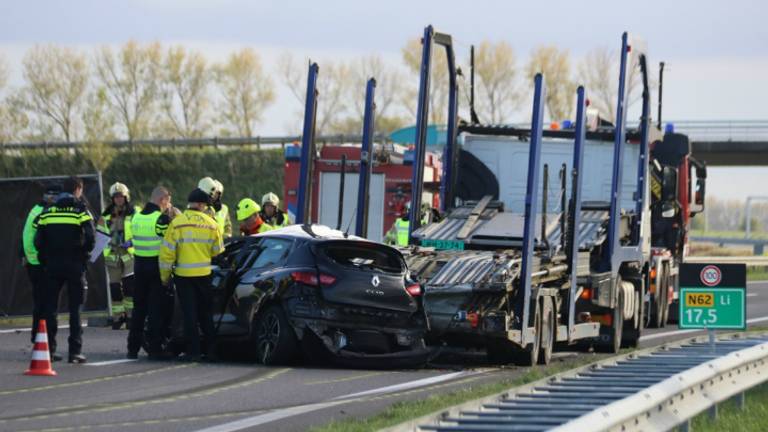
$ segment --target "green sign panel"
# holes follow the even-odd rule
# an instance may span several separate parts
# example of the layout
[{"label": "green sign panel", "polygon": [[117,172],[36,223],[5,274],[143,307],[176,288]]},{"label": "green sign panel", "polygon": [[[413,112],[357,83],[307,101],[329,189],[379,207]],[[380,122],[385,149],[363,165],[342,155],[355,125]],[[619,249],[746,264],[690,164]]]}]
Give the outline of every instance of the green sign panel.
[{"label": "green sign panel", "polygon": [[745,308],[745,290],[729,288],[697,288],[681,287],[679,327],[683,329],[746,329]]},{"label": "green sign panel", "polygon": [[679,328],[684,329],[746,329],[746,270],[744,265],[724,264],[682,264],[680,270],[679,317]]},{"label": "green sign panel", "polygon": [[448,250],[464,250],[464,242],[459,240],[450,240],[428,239],[421,239],[421,246],[428,247],[434,247],[435,249]]}]

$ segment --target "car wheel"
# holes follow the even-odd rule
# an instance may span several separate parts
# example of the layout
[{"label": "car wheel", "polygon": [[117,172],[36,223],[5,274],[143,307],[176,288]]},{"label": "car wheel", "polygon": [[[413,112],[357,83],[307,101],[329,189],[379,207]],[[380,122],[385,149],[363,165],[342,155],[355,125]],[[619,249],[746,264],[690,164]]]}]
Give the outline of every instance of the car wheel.
[{"label": "car wheel", "polygon": [[258,361],[263,364],[267,365],[284,364],[289,363],[296,359],[298,351],[296,337],[293,330],[282,309],[278,306],[270,306],[264,311],[258,314],[254,319],[252,327],[252,331],[253,347]]}]

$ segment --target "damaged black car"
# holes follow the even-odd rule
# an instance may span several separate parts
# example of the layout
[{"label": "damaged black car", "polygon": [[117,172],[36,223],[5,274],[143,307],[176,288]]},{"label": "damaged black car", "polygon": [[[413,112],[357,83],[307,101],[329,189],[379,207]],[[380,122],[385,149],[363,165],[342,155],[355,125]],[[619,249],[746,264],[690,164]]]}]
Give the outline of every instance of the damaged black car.
[{"label": "damaged black car", "polygon": [[425,362],[430,353],[424,342],[426,322],[420,299],[422,287],[411,279],[402,255],[394,248],[317,225],[297,225],[266,233],[232,240],[227,244],[226,251],[214,261],[213,277],[214,319],[219,341],[238,340],[245,344],[259,362],[267,365],[292,363],[307,355],[325,355],[342,364],[389,365],[419,364]]}]

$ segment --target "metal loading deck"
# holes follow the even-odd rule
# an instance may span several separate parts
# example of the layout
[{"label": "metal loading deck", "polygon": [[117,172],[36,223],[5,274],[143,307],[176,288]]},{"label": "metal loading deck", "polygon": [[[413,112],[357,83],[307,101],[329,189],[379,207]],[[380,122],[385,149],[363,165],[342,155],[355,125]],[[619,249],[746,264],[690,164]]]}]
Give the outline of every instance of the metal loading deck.
[{"label": "metal loading deck", "polygon": [[595,366],[571,376],[566,373],[552,379],[550,383],[536,386],[525,391],[500,397],[496,402],[482,404],[481,408],[462,410],[455,414],[444,415],[430,424],[421,424],[414,430],[427,431],[543,431],[555,429],[561,431],[580,430],[570,428],[568,423],[587,415],[601,412],[602,407],[637,394],[676,375],[732,353],[768,343],[768,334],[757,337],[717,341],[713,350],[709,343],[698,342],[667,349],[662,348],[649,354],[617,361],[613,364]]}]

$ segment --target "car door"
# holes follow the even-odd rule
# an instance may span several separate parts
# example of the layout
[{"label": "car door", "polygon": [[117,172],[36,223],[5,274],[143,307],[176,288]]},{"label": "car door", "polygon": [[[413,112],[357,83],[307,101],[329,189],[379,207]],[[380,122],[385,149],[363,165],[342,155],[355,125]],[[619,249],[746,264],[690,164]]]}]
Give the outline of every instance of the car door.
[{"label": "car door", "polygon": [[230,291],[228,309],[229,313],[233,314],[240,331],[247,332],[253,315],[263,296],[268,295],[277,288],[274,276],[280,273],[281,269],[285,264],[288,256],[293,247],[293,239],[278,237],[263,237],[255,248],[245,254],[237,274],[237,283],[230,287]]}]

